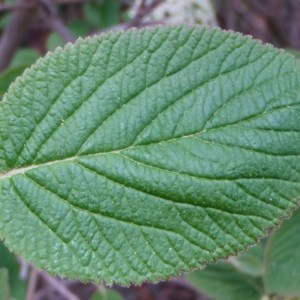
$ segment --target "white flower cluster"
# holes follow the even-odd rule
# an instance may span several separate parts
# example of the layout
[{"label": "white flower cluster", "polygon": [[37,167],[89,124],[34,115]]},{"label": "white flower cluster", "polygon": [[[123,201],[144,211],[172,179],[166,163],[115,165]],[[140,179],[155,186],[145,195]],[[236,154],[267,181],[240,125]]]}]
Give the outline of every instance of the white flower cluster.
[{"label": "white flower cluster", "polygon": [[[186,24],[195,25],[193,24],[201,25],[216,26],[217,23],[214,10],[212,4],[210,0],[164,0],[161,4],[157,5],[153,11],[143,20],[146,21],[161,21],[165,23],[172,24]],[[138,8],[142,0],[135,0],[129,15],[132,17],[135,15]],[[151,0],[147,0],[148,4],[151,3]]]}]

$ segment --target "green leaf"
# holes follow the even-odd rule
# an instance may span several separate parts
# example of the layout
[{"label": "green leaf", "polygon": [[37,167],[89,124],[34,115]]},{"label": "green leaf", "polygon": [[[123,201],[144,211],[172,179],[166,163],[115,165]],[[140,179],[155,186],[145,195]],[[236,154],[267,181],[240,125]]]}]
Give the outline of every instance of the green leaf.
[{"label": "green leaf", "polygon": [[[82,21],[75,21],[69,24],[68,23],[68,28],[74,38],[84,37],[85,36],[89,33],[90,29],[90,25],[86,22]],[[48,36],[46,44],[48,50],[54,50],[56,47],[65,45],[65,42],[59,33],[53,32]]]},{"label": "green leaf", "polygon": [[25,66],[26,67],[29,65],[34,63],[40,56],[40,55],[37,51],[30,48],[20,48],[16,53],[14,56],[12,61],[10,65],[11,68],[23,67]]},{"label": "green leaf", "polygon": [[300,51],[298,50],[292,49],[288,49],[288,48],[284,50],[290,53],[296,57],[296,58],[300,59]]},{"label": "green leaf", "polygon": [[111,289],[107,289],[96,292],[92,297],[91,300],[121,300],[123,299],[121,295],[118,292]]},{"label": "green leaf", "polygon": [[2,100],[3,95],[7,92],[8,88],[12,82],[16,79],[17,76],[21,75],[24,70],[25,70],[26,66],[18,66],[20,67],[10,68],[0,75],[0,100]]},{"label": "green leaf", "polygon": [[65,42],[62,37],[58,33],[54,32],[53,32],[48,36],[46,44],[47,48],[49,51],[53,51],[56,47],[61,46],[62,46],[66,43]]},{"label": "green leaf", "polygon": [[265,280],[266,291],[269,293],[275,293],[285,295],[293,295],[300,296],[300,239],[299,235],[300,223],[300,209],[298,209],[288,221],[284,222],[282,226],[271,236],[267,245],[265,262],[266,268],[265,277],[264,282]]},{"label": "green leaf", "polygon": [[83,6],[85,15],[87,22],[88,22],[96,28],[106,28],[115,25],[120,22],[119,21],[119,15],[120,5],[119,1],[113,0],[99,0],[101,1],[96,1],[93,3],[87,3]]},{"label": "green leaf", "polygon": [[6,15],[1,15],[0,22],[0,29],[2,33],[3,31],[8,25],[11,19],[11,14],[4,14]]},{"label": "green leaf", "polygon": [[248,300],[260,300],[263,293],[262,283],[261,280],[253,278],[237,271],[236,269],[229,264],[224,262],[217,263],[217,265],[209,266],[203,271],[197,271],[187,275],[187,279],[191,282],[194,287],[198,289],[203,293],[211,297],[215,300],[235,300],[239,299]]},{"label": "green leaf", "polygon": [[263,261],[264,251],[264,241],[261,241],[259,244],[254,247],[250,248],[246,253],[240,253],[238,256],[230,257],[229,261],[232,263],[235,268],[241,272],[251,276],[262,276],[264,271],[264,265]]},{"label": "green leaf", "polygon": [[8,251],[8,249],[4,246],[2,242],[0,240],[0,268],[4,268],[8,271],[9,287],[10,285],[11,294],[14,298],[15,299],[21,300],[25,299],[26,289],[26,282],[20,279],[20,265],[18,261],[16,256]]},{"label": "green leaf", "polygon": [[9,285],[8,280],[8,273],[7,269],[3,268],[0,268],[0,292],[1,290],[0,296],[0,300],[11,300],[10,293]]},{"label": "green leaf", "polygon": [[132,282],[154,281],[176,275],[241,250],[252,244],[270,228],[276,225],[296,207],[300,193],[300,93],[300,62],[290,55],[237,34],[216,29],[182,27],[163,27],[108,34],[82,40],[58,50],[41,59],[12,85],[0,105],[0,235],[8,246],[40,268],[72,278],[128,284]]}]

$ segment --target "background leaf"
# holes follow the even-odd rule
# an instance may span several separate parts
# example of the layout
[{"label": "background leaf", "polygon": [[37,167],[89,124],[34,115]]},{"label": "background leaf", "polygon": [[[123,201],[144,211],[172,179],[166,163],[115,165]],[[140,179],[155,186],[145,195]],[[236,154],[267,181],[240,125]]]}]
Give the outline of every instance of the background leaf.
[{"label": "background leaf", "polygon": [[28,48],[22,48],[18,50],[17,50],[14,56],[10,66],[12,68],[23,67],[27,67],[34,63],[40,56],[40,54],[36,51],[32,49]]},{"label": "background leaf", "polygon": [[264,280],[266,287],[266,291],[269,293],[275,293],[285,295],[293,295],[300,296],[300,239],[299,235],[300,223],[300,208],[292,216],[292,217],[284,223],[277,231],[276,230],[270,238],[266,250],[266,271]]},{"label": "background leaf", "polygon": [[[68,24],[68,29],[74,38],[77,38],[87,36],[87,35],[91,29],[90,24],[89,26],[88,22],[82,21],[75,21]],[[65,41],[63,39],[58,33],[54,32],[53,32],[48,36],[46,45],[48,50],[54,50],[56,47],[65,45]]]},{"label": "background leaf", "polygon": [[3,95],[7,92],[8,88],[12,82],[16,79],[16,77],[22,74],[22,73],[26,68],[26,66],[18,66],[20,67],[10,68],[6,71],[5,72],[0,74],[0,100],[2,100]]},{"label": "background leaf", "polygon": [[41,268],[73,278],[122,283],[152,281],[176,275],[246,248],[282,219],[297,205],[300,192],[300,144],[299,99],[300,63],[291,56],[237,34],[218,30],[181,27],[160,27],[155,29],[133,30],[123,33],[113,33],[79,41],[40,60],[12,85],[2,102],[0,113],[0,197],[0,235],[8,246]]},{"label": "background leaf", "polygon": [[203,271],[197,271],[187,275],[187,279],[191,282],[194,287],[198,289],[202,292],[211,297],[215,300],[235,300],[239,299],[250,300],[260,300],[263,292],[262,282],[261,280],[249,277],[245,274],[239,271],[229,264],[224,262],[219,262],[218,264],[209,266]]},{"label": "background leaf", "polygon": [[248,275],[256,277],[258,276],[262,276],[264,272],[264,248],[265,242],[264,240],[254,247],[251,247],[248,251],[244,253],[240,253],[238,256],[230,257],[229,262],[234,265],[236,269]]},{"label": "background leaf", "polygon": [[120,2],[115,0],[102,0],[92,3],[86,3],[84,6],[84,11],[87,22],[94,26],[96,28],[106,28],[114,25],[118,23],[119,23],[119,10]]},{"label": "background leaf", "polygon": [[239,253],[239,255],[230,257],[227,261],[221,261],[216,265],[211,265],[204,269],[185,275],[186,278],[195,288],[216,300],[220,299],[225,300],[234,300],[241,299],[258,300],[262,299],[264,292],[263,276],[264,270],[264,258],[265,240],[261,240],[259,244],[248,249],[247,252]]},{"label": "background leaf", "polygon": [[[8,251],[8,249],[4,246],[2,242],[0,242],[0,268],[3,269],[7,270],[7,276],[10,288],[11,294],[11,296],[15,299],[21,300],[25,299],[26,289],[26,281],[22,281],[20,278],[20,266],[16,256]],[[0,291],[2,291],[1,289],[0,287]]]},{"label": "background leaf", "polygon": [[123,299],[121,295],[117,292],[111,289],[106,289],[103,291],[99,291],[94,294],[91,299],[92,300],[121,300]]},{"label": "background leaf", "polygon": [[8,273],[7,269],[3,268],[0,268],[0,289],[1,293],[0,296],[0,300],[11,300],[10,293],[9,285],[8,280]]}]

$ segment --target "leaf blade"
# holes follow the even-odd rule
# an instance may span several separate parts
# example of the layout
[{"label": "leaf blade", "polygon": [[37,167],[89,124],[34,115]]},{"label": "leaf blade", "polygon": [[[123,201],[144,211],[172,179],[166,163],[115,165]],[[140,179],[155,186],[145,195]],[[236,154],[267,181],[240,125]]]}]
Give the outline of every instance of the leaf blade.
[{"label": "leaf blade", "polygon": [[1,197],[0,210],[0,235],[10,247],[51,272],[87,280],[128,283],[164,278],[234,253],[257,241],[267,228],[274,226],[296,206],[299,195],[299,154],[300,149],[299,98],[299,64],[291,57],[239,35],[218,30],[169,27],[109,34],[105,36],[78,42],[42,59],[13,84],[2,103],[0,134]]}]

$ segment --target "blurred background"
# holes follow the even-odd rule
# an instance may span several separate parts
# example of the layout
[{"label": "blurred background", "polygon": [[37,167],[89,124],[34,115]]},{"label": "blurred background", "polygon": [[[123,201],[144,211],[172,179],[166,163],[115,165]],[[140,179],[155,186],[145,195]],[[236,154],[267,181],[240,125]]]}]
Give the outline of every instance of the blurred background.
[{"label": "blurred background", "polygon": [[[0,100],[12,81],[39,58],[58,47],[68,43],[73,43],[77,38],[89,36],[109,31],[126,30],[132,27],[156,26],[160,24],[186,24],[202,26],[218,26],[222,28],[241,32],[280,48],[284,48],[297,55],[300,48],[300,0],[184,0],[25,0],[8,0],[0,2]],[[192,285],[193,280],[182,277],[159,283],[155,285],[146,283],[141,286],[119,287],[121,286],[108,287],[104,285],[84,284],[78,281],[73,281],[50,276],[46,273],[38,270],[22,261],[22,259],[9,252],[0,241],[0,268],[6,268],[8,274],[0,272],[0,299],[55,300],[77,300],[81,299],[104,300],[204,300],[213,299],[206,296]],[[263,241],[250,256],[250,262],[246,263],[247,272],[255,279],[253,285],[257,285],[256,278],[260,276],[264,243]],[[239,281],[240,277],[237,272],[235,277],[226,268],[241,268],[241,260],[230,259],[228,265],[221,267],[218,274],[224,273],[227,281],[229,276],[233,282]],[[253,294],[248,297],[232,296],[231,300],[240,299],[260,299],[262,292]],[[4,284],[7,278],[8,285]]]}]

